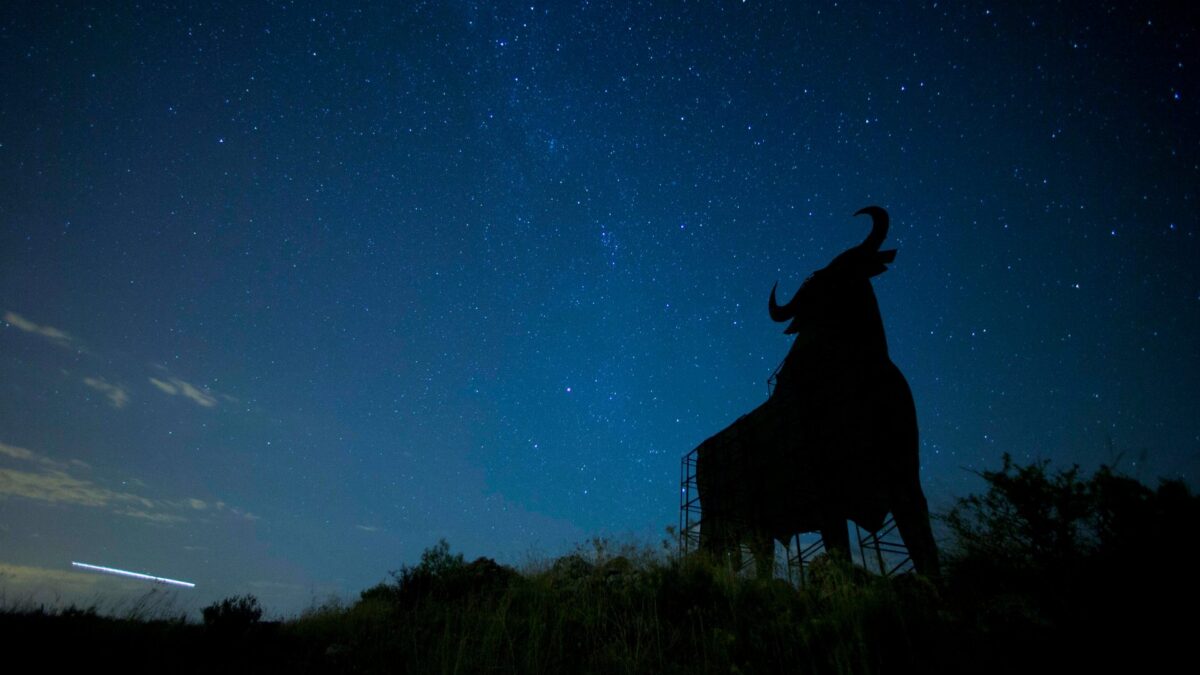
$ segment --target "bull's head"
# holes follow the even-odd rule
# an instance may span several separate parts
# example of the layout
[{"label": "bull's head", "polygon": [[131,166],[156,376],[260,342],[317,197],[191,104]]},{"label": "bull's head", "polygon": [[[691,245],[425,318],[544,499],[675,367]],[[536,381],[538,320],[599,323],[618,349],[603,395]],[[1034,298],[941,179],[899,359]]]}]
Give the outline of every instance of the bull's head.
[{"label": "bull's head", "polygon": [[877,206],[867,206],[854,215],[869,214],[873,224],[871,232],[862,243],[841,253],[828,265],[810,275],[787,304],[780,306],[776,299],[776,287],[772,288],[769,301],[770,317],[777,322],[791,321],[785,333],[797,335],[798,341],[806,343],[837,341],[842,352],[881,348],[886,355],[886,342],[883,338],[883,327],[875,297],[869,280],[887,269],[886,265],[894,261],[896,250],[879,250],[888,230],[889,218],[886,210]]}]

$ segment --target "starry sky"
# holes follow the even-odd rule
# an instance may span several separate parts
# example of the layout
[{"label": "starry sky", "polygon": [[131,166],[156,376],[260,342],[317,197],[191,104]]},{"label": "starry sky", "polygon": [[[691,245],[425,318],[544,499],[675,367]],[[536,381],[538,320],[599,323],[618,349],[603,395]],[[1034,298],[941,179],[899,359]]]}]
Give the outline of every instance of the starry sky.
[{"label": "starry sky", "polygon": [[922,481],[935,511],[982,485],[975,472],[998,467],[1003,453],[1091,469],[1109,462],[1146,481],[1200,476],[1200,222],[1200,99],[1196,12],[1140,3],[961,3],[583,2],[399,2],[354,9],[347,3],[5,3],[0,12],[0,493],[0,580],[6,600],[130,597],[146,585],[71,571],[76,560],[196,582],[177,602],[192,608],[234,593],[254,592],[271,613],[292,613],[329,594],[352,597],[444,536],[455,550],[519,565],[598,535],[656,541],[678,518],[680,456],[760,403],[790,340],[766,314],[767,292],[778,279],[782,296],[868,232],[856,209],[876,203],[891,211],[896,264],[874,280],[892,354],[913,388],[921,425]]}]

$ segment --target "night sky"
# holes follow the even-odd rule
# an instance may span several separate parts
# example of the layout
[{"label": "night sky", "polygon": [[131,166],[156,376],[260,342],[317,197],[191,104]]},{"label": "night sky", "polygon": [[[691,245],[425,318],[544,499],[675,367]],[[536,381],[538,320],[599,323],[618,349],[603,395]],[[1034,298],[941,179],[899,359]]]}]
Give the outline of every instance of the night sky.
[{"label": "night sky", "polygon": [[329,594],[352,597],[444,536],[456,551],[518,565],[600,535],[656,542],[678,518],[680,456],[766,399],[766,381],[791,344],[765,310],[772,283],[788,298],[808,274],[866,235],[869,223],[850,214],[871,203],[890,210],[896,263],[874,280],[893,359],[910,381],[920,418],[923,485],[935,511],[983,484],[974,472],[1000,467],[1002,453],[1091,469],[1109,462],[1143,480],[1200,478],[1200,222],[1200,89],[1196,15],[1086,1],[1016,11],[1009,3],[582,3],[393,2],[364,10],[242,1],[196,5],[5,3],[0,15],[0,566],[1,600],[134,597],[148,586],[70,570],[73,559],[196,582],[176,600],[190,609],[234,593],[255,593],[271,613],[292,613]]}]

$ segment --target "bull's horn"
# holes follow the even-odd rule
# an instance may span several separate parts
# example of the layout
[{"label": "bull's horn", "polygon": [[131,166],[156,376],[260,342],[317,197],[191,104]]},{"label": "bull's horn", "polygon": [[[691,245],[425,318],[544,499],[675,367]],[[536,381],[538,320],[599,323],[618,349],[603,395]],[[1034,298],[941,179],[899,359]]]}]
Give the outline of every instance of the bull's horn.
[{"label": "bull's horn", "polygon": [[795,312],[792,306],[795,302],[795,298],[786,305],[782,306],[778,305],[776,298],[777,281],[771,291],[769,299],[769,312],[772,319],[777,322],[786,322],[794,317]]},{"label": "bull's horn", "polygon": [[863,247],[872,250],[878,250],[887,235],[889,224],[889,217],[886,210],[878,206],[869,206],[861,209],[854,214],[856,216],[864,214],[870,215],[873,224],[871,232],[862,244]]}]

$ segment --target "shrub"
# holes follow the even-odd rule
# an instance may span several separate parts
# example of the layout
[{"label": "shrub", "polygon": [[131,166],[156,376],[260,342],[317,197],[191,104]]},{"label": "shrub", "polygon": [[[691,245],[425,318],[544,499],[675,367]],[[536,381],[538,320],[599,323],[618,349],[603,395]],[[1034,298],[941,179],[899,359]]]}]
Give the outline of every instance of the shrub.
[{"label": "shrub", "polygon": [[1079,568],[1098,564],[1148,567],[1149,554],[1167,544],[1169,540],[1194,527],[1200,514],[1200,501],[1182,482],[1163,480],[1156,491],[1103,465],[1089,480],[1081,479],[1078,465],[1065,470],[1051,471],[1047,460],[1020,467],[1006,453],[1001,470],[980,473],[988,485],[986,493],[960,498],[944,518],[955,539],[949,558],[950,566],[983,565],[1016,573],[1058,574],[1078,572]]},{"label": "shrub", "polygon": [[960,562],[982,558],[1006,568],[1021,570],[1032,568],[1045,569],[1063,564],[1081,555],[1091,545],[1087,521],[1092,501],[1088,485],[1078,479],[1078,467],[1056,472],[1048,472],[1048,460],[1018,467],[1006,453],[1001,471],[984,471],[981,475],[988,484],[987,493],[960,498],[944,518],[955,537],[956,550],[951,552],[951,560]]},{"label": "shrub", "polygon": [[1191,548],[1190,536],[1200,513],[1200,500],[1180,481],[1162,481],[1155,490],[1104,465],[1089,478],[1082,477],[1078,467],[1053,471],[1046,460],[1019,467],[1006,454],[1001,471],[983,471],[987,492],[962,498],[944,517],[955,539],[947,555],[948,594],[961,616],[994,646],[1006,646],[996,656],[1054,647],[1064,661],[1090,645],[1122,643],[1171,647],[1181,624],[1174,618],[1181,610],[1190,612],[1200,598],[1190,555],[1180,555],[1172,547]]},{"label": "shrub", "polygon": [[419,564],[411,567],[407,566],[391,573],[393,581],[379,584],[362,592],[360,597],[365,601],[379,600],[410,608],[427,600],[456,601],[473,597],[490,598],[504,591],[513,580],[520,578],[516,571],[489,558],[481,557],[467,564],[461,554],[451,554],[448,543],[443,539],[434,546],[423,551]]},{"label": "shrub", "polygon": [[248,627],[259,622],[263,612],[255,595],[248,594],[243,596],[232,596],[203,608],[202,613],[204,624],[210,627],[235,629]]}]

